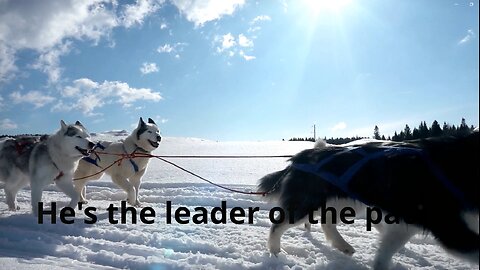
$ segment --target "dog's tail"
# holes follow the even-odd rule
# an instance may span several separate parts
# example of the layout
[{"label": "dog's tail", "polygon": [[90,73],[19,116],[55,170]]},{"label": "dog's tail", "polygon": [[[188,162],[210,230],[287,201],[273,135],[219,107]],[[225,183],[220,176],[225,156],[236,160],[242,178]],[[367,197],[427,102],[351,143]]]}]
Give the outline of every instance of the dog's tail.
[{"label": "dog's tail", "polygon": [[282,188],[282,181],[284,177],[288,172],[289,168],[287,167],[286,169],[269,174],[263,177],[259,180],[259,183],[258,187],[260,192],[266,192],[265,196],[269,199],[273,199],[273,200],[277,199],[280,195]]}]

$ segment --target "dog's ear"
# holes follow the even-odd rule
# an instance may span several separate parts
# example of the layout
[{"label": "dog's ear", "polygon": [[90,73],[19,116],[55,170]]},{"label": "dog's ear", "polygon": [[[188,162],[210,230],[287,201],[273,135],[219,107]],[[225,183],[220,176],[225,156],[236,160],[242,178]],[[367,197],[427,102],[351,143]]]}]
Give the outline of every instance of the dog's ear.
[{"label": "dog's ear", "polygon": [[149,118],[148,117],[148,122],[149,124],[153,124],[156,125],[156,124],[153,119]]},{"label": "dog's ear", "polygon": [[145,132],[147,128],[146,124],[143,120],[141,116],[138,124],[136,135],[137,136],[137,140],[141,139],[140,138],[140,135],[144,132]]},{"label": "dog's ear", "polygon": [[62,130],[66,130],[67,128],[67,124],[62,120],[60,121],[61,127]]},{"label": "dog's ear", "polygon": [[138,125],[138,129],[139,128],[146,125],[142,117],[140,117]]},{"label": "dog's ear", "polygon": [[80,121],[76,121],[75,124],[76,125],[81,127],[85,129],[81,122]]}]

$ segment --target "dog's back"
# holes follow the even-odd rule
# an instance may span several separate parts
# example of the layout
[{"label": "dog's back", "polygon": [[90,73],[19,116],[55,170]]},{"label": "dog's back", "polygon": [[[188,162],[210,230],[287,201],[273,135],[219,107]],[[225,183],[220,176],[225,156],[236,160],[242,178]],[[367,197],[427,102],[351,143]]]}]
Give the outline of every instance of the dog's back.
[{"label": "dog's back", "polygon": [[38,137],[28,136],[22,136],[24,137],[19,137],[2,141],[0,147],[0,181],[5,183],[6,202],[10,210],[14,211],[19,209],[16,198],[17,192],[22,188],[28,185],[29,173],[29,159],[33,149],[37,145],[40,140]]},{"label": "dog's back", "polygon": [[35,145],[35,144],[39,142],[39,138],[31,136],[24,136],[22,137],[4,140],[2,143],[2,146],[0,150],[0,180],[3,179],[4,181],[9,177],[12,172],[12,169],[16,168],[23,173],[28,174],[28,164],[30,155]]}]

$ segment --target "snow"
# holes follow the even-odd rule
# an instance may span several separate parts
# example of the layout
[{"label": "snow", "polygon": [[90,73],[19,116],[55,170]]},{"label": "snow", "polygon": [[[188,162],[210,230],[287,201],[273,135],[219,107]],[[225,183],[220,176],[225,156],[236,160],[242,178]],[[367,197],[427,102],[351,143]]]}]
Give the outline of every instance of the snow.
[{"label": "snow", "polygon": [[[140,192],[143,207],[152,207],[156,212],[154,224],[132,223],[129,214],[127,224],[110,224],[107,209],[111,203],[118,207],[126,195],[106,177],[89,183],[87,189],[88,207],[95,207],[98,220],[95,224],[84,224],[88,219],[82,211],[77,211],[73,224],[64,224],[57,218],[56,224],[38,224],[37,219],[30,212],[30,189],[26,188],[18,193],[18,199],[21,210],[12,213],[6,208],[4,190],[0,190],[0,264],[2,269],[114,269],[119,268],[142,269],[369,269],[375,253],[377,232],[366,232],[364,220],[359,219],[350,225],[339,225],[339,230],[357,251],[351,258],[333,249],[326,240],[319,225],[312,226],[312,232],[308,233],[301,226],[288,230],[282,238],[283,252],[277,257],[271,256],[265,248],[270,225],[268,212],[274,205],[258,196],[233,193],[209,185],[157,159],[152,159],[144,179]],[[168,159],[216,183],[222,183],[240,190],[253,191],[258,179],[266,174],[285,167],[287,158],[225,159],[176,159]],[[190,138],[165,138],[154,154],[163,155],[288,155],[313,146],[311,142],[219,142]],[[413,238],[393,259],[395,269],[478,269],[478,265],[473,265],[453,257],[440,248],[432,237],[420,235]],[[254,213],[254,224],[235,224],[228,219],[226,224],[178,224],[172,217],[172,224],[166,224],[166,201],[171,201],[173,212],[179,207],[187,207],[194,215],[196,207],[203,207],[208,210],[220,206],[222,201],[226,201],[228,210],[234,207],[259,207],[260,211]],[[57,201],[57,209],[67,205],[69,199],[52,185],[47,187],[43,195],[44,202]],[[103,135],[99,139],[120,139]]]}]

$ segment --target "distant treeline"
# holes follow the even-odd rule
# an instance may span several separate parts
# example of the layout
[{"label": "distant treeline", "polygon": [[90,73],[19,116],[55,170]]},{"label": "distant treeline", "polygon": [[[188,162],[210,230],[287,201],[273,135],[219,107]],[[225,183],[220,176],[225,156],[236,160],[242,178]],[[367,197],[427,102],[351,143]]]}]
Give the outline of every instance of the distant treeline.
[{"label": "distant treeline", "polygon": [[[414,127],[413,130],[406,124],[404,130],[399,132],[395,131],[394,135],[390,138],[390,135],[386,140],[399,141],[421,139],[429,137],[450,136],[464,136],[470,134],[475,128],[473,125],[469,127],[463,117],[459,126],[451,125],[445,122],[441,127],[437,120],[433,121],[430,127],[428,127],[425,121],[421,122],[418,127]],[[385,139],[385,137],[380,135],[379,127],[375,126],[374,131],[373,138],[378,139]]]},{"label": "distant treeline", "polygon": [[[463,117],[459,126],[451,125],[446,122],[445,121],[441,127],[437,120],[433,121],[430,127],[427,126],[426,121],[421,122],[418,127],[414,127],[413,130],[407,124],[401,132],[395,131],[394,135],[386,137],[380,133],[379,127],[375,126],[372,138],[382,140],[403,141],[408,140],[421,139],[429,137],[448,136],[464,136],[472,132],[476,128],[472,125],[469,127]],[[367,138],[366,137],[362,137],[354,136],[356,137],[338,138],[329,138],[331,139],[324,138],[325,141],[330,144],[344,144],[355,140]],[[315,141],[315,138],[311,137],[307,137],[303,138],[292,138],[288,141]]]},{"label": "distant treeline", "polygon": [[[356,137],[337,138],[333,138],[327,139],[326,136],[323,140],[330,144],[337,144],[335,145],[342,144],[349,143],[349,142],[361,139],[362,139],[366,138],[364,137],[354,136]],[[312,137],[307,137],[303,138],[292,138],[288,140],[290,141],[309,141],[313,142],[316,140]]]},{"label": "distant treeline", "polygon": [[3,138],[9,137],[11,138],[15,138],[19,137],[28,136],[40,137],[45,135],[47,134],[24,134],[10,135],[6,135],[2,134],[1,136],[0,134],[0,139]]}]

